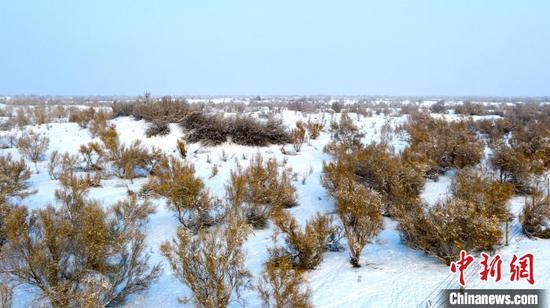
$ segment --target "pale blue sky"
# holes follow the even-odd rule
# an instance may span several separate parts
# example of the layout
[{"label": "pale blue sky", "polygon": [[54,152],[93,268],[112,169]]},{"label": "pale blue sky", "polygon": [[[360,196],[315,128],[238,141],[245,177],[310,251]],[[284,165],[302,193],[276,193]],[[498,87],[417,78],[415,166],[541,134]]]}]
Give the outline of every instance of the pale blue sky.
[{"label": "pale blue sky", "polygon": [[550,95],[550,0],[480,0],[400,1],[390,0],[368,1],[279,0],[275,1],[249,0],[188,0],[172,1],[100,0],[88,1],[0,0],[0,93],[8,94],[115,95],[137,95],[149,90],[154,95],[226,94],[239,95],[300,94],[443,95]]}]

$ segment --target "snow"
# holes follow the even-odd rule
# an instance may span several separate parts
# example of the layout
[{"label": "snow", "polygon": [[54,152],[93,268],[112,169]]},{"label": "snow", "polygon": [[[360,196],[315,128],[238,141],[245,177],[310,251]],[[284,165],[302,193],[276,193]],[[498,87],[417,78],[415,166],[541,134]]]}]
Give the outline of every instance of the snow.
[{"label": "snow", "polygon": [[[428,301],[436,299],[437,290],[445,286],[456,286],[456,278],[449,274],[448,268],[437,260],[421,252],[410,248],[402,241],[395,221],[385,217],[383,231],[364,250],[361,257],[362,268],[351,268],[347,251],[325,253],[323,261],[318,268],[306,274],[308,285],[312,292],[314,306],[322,307],[407,307],[423,305]],[[323,162],[332,159],[322,149],[330,140],[330,134],[325,130],[318,139],[304,144],[302,151],[293,155],[283,155],[279,146],[249,147],[226,143],[218,146],[188,145],[189,161],[195,164],[197,175],[202,178],[212,194],[223,197],[230,172],[237,162],[244,168],[258,151],[266,158],[275,158],[282,167],[290,167],[297,176],[293,183],[297,190],[299,205],[289,210],[301,224],[317,213],[334,213],[334,203],[321,184]],[[147,240],[152,252],[151,263],[165,263],[163,275],[145,292],[131,297],[129,304],[139,307],[175,307],[179,305],[176,298],[190,294],[189,290],[171,275],[164,258],[159,254],[159,247],[162,242],[172,239],[179,224],[162,199],[154,200],[157,210],[150,218],[147,228]],[[509,246],[498,249],[504,260],[510,260],[512,254],[534,253],[536,258],[536,289],[550,289],[550,240],[529,239],[522,234],[518,224],[515,220],[511,227],[511,238]],[[141,140],[145,146],[159,148],[166,153],[175,155],[176,140],[184,134],[178,125],[170,124],[171,133],[166,136],[145,138],[144,133],[148,125],[144,120],[136,121],[127,116],[113,120],[122,142],[128,144],[135,140]],[[73,123],[52,123],[31,127],[36,131],[46,134],[50,139],[49,153],[55,149],[61,152],[77,153],[80,145],[94,140],[88,131]],[[267,258],[267,248],[272,245],[273,226],[260,230],[255,230],[246,243],[247,258],[246,265],[257,280]],[[47,161],[38,163],[38,173],[33,174],[30,185],[38,192],[23,200],[24,204],[33,209],[55,204],[54,192],[59,186],[57,182],[50,179],[47,173]],[[89,196],[100,201],[107,207],[124,198],[128,189],[138,190],[147,179],[137,179],[132,182],[114,178],[103,181],[103,187],[92,189]],[[392,117],[381,115],[366,117],[349,114],[365,135],[362,142],[367,143],[380,140],[381,127],[387,122],[394,127],[406,121],[406,117]],[[423,201],[432,205],[445,196],[453,176],[452,172],[439,177],[438,181],[428,180],[422,194]],[[32,287],[24,285],[15,290],[14,307],[26,307],[32,305]],[[483,283],[476,278],[467,287],[529,288],[533,287],[523,283],[512,283],[505,279],[500,284]],[[286,126],[293,127],[297,120],[308,121],[309,115],[291,111],[284,111],[279,115]],[[248,290],[242,295],[248,306],[255,307],[260,305],[260,300],[255,290]],[[509,202],[513,213],[517,215],[523,205],[523,197],[515,197]],[[402,150],[407,142],[399,136],[392,136],[391,143],[397,152]],[[339,114],[319,113],[312,118],[323,118],[330,122],[331,117],[338,121]],[[18,155],[15,149],[3,149],[0,153]],[[211,177],[214,164],[219,168],[218,174]],[[448,120],[457,119],[458,115],[443,115]],[[435,102],[423,101],[424,106]],[[236,307],[241,305],[235,302],[230,305]],[[218,98],[217,102],[229,101]]]}]

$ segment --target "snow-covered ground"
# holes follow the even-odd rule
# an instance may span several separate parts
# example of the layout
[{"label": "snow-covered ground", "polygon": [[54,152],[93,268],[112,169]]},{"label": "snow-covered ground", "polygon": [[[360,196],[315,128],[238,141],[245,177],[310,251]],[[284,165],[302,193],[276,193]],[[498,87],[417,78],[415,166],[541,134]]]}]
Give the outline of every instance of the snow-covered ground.
[{"label": "snow-covered ground", "polygon": [[[457,278],[451,275],[447,266],[419,251],[409,248],[401,241],[396,221],[385,217],[384,229],[371,244],[367,245],[361,256],[362,268],[351,268],[347,251],[325,253],[323,262],[318,268],[306,274],[308,285],[312,292],[314,306],[319,307],[401,307],[424,306],[429,302],[436,302],[438,289],[457,286]],[[299,222],[304,222],[318,212],[331,214],[334,210],[334,204],[321,184],[323,162],[332,159],[322,149],[330,140],[330,134],[324,131],[317,140],[312,140],[303,146],[302,151],[293,155],[283,155],[279,146],[259,147],[250,147],[228,144],[213,147],[196,144],[188,145],[189,161],[195,164],[197,175],[203,179],[210,192],[220,197],[224,196],[231,169],[235,167],[236,161],[242,166],[246,166],[252,156],[259,152],[266,158],[273,157],[283,165],[292,169],[296,176],[294,182],[298,195],[298,205],[290,210]],[[535,271],[536,286],[523,283],[510,283],[508,276],[498,284],[487,284],[488,287],[550,289],[550,241],[525,238],[515,220],[511,228],[511,240],[509,246],[497,249],[505,261],[510,260],[512,254],[534,253],[536,258]],[[176,299],[189,293],[188,289],[171,275],[170,270],[166,266],[163,275],[146,292],[133,296],[128,304],[137,307],[172,307],[180,305]],[[147,138],[143,135],[148,123],[125,117],[113,120],[122,142],[129,143],[135,140],[140,140],[149,147],[157,147],[169,154],[176,153],[176,140],[184,134],[176,124],[172,124],[170,134],[166,136]],[[50,123],[31,128],[46,134],[50,139],[49,153],[54,150],[76,154],[80,145],[93,140],[89,132],[74,123]],[[151,263],[166,262],[159,252],[159,245],[175,235],[178,222],[162,200],[154,200],[158,211],[151,216],[147,229],[147,239],[152,251]],[[262,230],[256,230],[249,238],[246,244],[247,257],[246,266],[257,279],[267,258],[267,249],[272,243],[273,227]],[[39,208],[50,204],[55,205],[54,192],[59,183],[50,179],[47,173],[47,162],[41,162],[31,180],[32,187],[38,191],[21,202],[31,208]],[[137,179],[132,182],[114,178],[102,182],[102,187],[92,189],[89,196],[100,201],[107,207],[124,198],[128,188],[138,190],[147,179]],[[406,117],[392,117],[381,115],[366,117],[351,115],[365,135],[363,142],[378,141],[383,124],[397,125],[406,121]],[[422,195],[423,199],[431,205],[446,195],[453,173],[440,177],[437,182],[428,180]],[[32,287],[21,286],[16,289],[14,300],[15,307],[26,307],[32,304]],[[309,116],[293,111],[284,111],[281,117],[286,125],[291,128],[298,119],[306,121]],[[243,293],[247,306],[255,307],[260,305],[260,300],[255,290],[249,290]],[[509,202],[513,213],[518,214],[524,202],[522,197],[515,197]],[[397,151],[404,148],[406,141],[394,135],[391,141]],[[475,277],[468,283],[468,287],[486,287],[485,283]],[[0,153],[19,155],[15,149],[4,149]],[[211,178],[213,164],[218,166],[219,173]],[[328,113],[315,117],[324,117],[329,122],[332,116]]]}]

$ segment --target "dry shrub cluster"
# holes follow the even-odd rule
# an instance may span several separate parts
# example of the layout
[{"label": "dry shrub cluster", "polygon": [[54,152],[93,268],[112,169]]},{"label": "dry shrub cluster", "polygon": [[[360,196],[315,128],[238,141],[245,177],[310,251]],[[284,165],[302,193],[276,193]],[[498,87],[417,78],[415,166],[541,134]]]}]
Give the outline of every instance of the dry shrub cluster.
[{"label": "dry shrub cluster", "polygon": [[92,200],[85,200],[77,207],[68,207],[64,204],[58,209],[50,206],[29,212],[25,206],[16,208],[7,216],[4,230],[7,235],[7,241],[2,250],[3,262],[0,269],[15,283],[24,283],[37,287],[40,300],[54,307],[93,307],[119,305],[123,304],[128,296],[145,290],[160,275],[161,269],[160,265],[150,265],[142,228],[148,217],[154,210],[147,202],[139,203],[134,193],[126,200],[115,205],[112,209],[107,211],[98,203]]},{"label": "dry shrub cluster", "polygon": [[81,156],[82,160],[84,164],[84,169],[87,171],[101,171],[104,169],[105,159],[105,150],[101,144],[97,142],[89,142],[88,144],[84,144],[80,146],[79,152]]},{"label": "dry shrub cluster", "polygon": [[139,140],[137,140],[128,145],[120,143],[118,135],[114,126],[109,126],[102,130],[99,135],[105,149],[105,159],[111,162],[112,166],[116,169],[119,177],[132,180],[136,177],[149,175],[163,158],[159,149],[148,150]]},{"label": "dry shrub cluster", "polygon": [[342,113],[339,122],[333,121],[331,123],[331,129],[334,133],[334,139],[342,143],[347,147],[350,148],[354,146],[359,145],[358,137],[360,137],[359,130],[351,118],[347,113]]},{"label": "dry shrub cluster", "polygon": [[163,158],[153,171],[152,175],[141,191],[145,194],[152,193],[166,198],[168,206],[176,213],[177,218],[182,226],[194,233],[206,227],[212,226],[218,222],[223,218],[224,210],[221,201],[213,197],[211,197],[202,180],[195,176],[195,170],[193,165],[185,163],[173,158]]},{"label": "dry shrub cluster", "polygon": [[410,139],[409,147],[406,148],[403,155],[415,165],[423,168],[428,176],[435,175],[446,171],[453,168],[463,168],[476,165],[482,159],[483,146],[482,142],[477,139],[475,126],[470,122],[465,121],[451,122],[441,119],[434,119],[427,115],[417,114],[412,116],[410,121],[407,125],[407,129]]},{"label": "dry shrub cluster", "polygon": [[330,217],[326,215],[317,214],[313,219],[307,222],[303,230],[293,216],[287,210],[279,210],[273,215],[273,219],[279,231],[284,235],[285,246],[276,246],[271,249],[271,257],[274,261],[283,258],[288,258],[295,269],[302,270],[311,270],[318,266],[322,260],[323,253],[328,250],[339,250],[340,230],[334,226]]},{"label": "dry shrub cluster", "polygon": [[90,132],[93,136],[99,136],[108,126],[107,121],[113,117],[112,113],[104,110],[103,109],[97,110],[93,107],[89,107],[88,109],[83,109],[74,108],[70,110],[68,121],[76,123],[82,128],[88,128]]},{"label": "dry shrub cluster", "polygon": [[273,119],[268,119],[265,123],[256,120],[250,117],[223,117],[219,115],[207,115],[201,112],[191,112],[181,123],[182,127],[188,132],[187,139],[190,142],[202,142],[215,145],[220,144],[229,140],[237,144],[260,146],[265,146],[271,144],[283,144],[290,142],[290,137],[283,127],[281,122]]},{"label": "dry shrub cluster", "polygon": [[550,238],[550,193],[545,195],[539,192],[534,192],[532,196],[531,200],[525,202],[520,218],[524,233],[531,237],[536,237],[548,239]]},{"label": "dry shrub cluster", "polygon": [[300,152],[303,144],[305,142],[306,130],[305,124],[301,121],[297,121],[299,122],[296,122],[296,126],[297,127],[292,130],[290,135],[291,141],[296,152]]},{"label": "dry shrub cluster", "polygon": [[499,243],[502,238],[502,223],[510,218],[506,203],[512,192],[511,187],[501,184],[470,170],[465,170],[455,178],[451,190],[453,194],[446,199],[427,209],[419,204],[405,212],[399,217],[400,227],[404,238],[410,246],[421,250],[440,259],[447,264],[456,258],[461,250],[474,251],[482,251],[493,250],[494,246]]},{"label": "dry shrub cluster", "polygon": [[381,213],[382,203],[380,195],[376,192],[367,188],[353,180],[347,180],[342,186],[341,184],[335,194],[337,214],[342,222],[344,233],[346,237],[350,251],[350,263],[355,267],[360,267],[360,255],[363,249],[370,240],[381,231],[383,224],[382,211]]},{"label": "dry shrub cluster", "polygon": [[302,272],[294,268],[292,263],[289,257],[281,257],[268,260],[265,265],[264,271],[259,280],[257,288],[263,303],[264,307],[288,308],[291,307],[305,308],[312,307],[310,290],[305,285],[305,279]]},{"label": "dry shrub cluster", "polygon": [[483,105],[466,101],[461,104],[457,105],[454,107],[455,113],[466,116],[480,115],[484,114],[484,109],[485,109]]},{"label": "dry shrub cluster", "polygon": [[233,301],[232,292],[237,295],[236,301],[240,301],[240,291],[250,287],[251,275],[244,265],[245,257],[243,246],[251,230],[246,221],[236,214],[231,214],[228,218],[226,224],[213,226],[212,228],[200,230],[196,236],[185,228],[179,228],[176,238],[171,242],[164,242],[161,248],[162,253],[168,260],[174,276],[186,285],[192,292],[192,296],[180,299],[182,303],[204,308],[217,307],[226,307]]},{"label": "dry shrub cluster", "polygon": [[48,174],[52,180],[58,180],[65,171],[71,170],[76,166],[78,158],[67,153],[61,154],[56,150],[55,150],[50,154],[50,158],[48,162]]},{"label": "dry shrub cluster", "polygon": [[259,153],[251,159],[249,167],[243,171],[240,167],[231,172],[230,183],[226,186],[227,196],[233,207],[241,208],[248,222],[256,228],[262,228],[266,225],[269,218],[276,209],[287,208],[296,205],[296,191],[291,182],[289,170],[278,171],[278,166],[276,160],[270,159],[265,162]]},{"label": "dry shrub cluster", "polygon": [[538,176],[545,172],[550,166],[550,119],[548,115],[550,111],[550,106],[533,104],[519,104],[513,107],[505,107],[503,117],[496,119],[487,119],[476,122],[478,130],[488,138],[493,154],[491,161],[493,168],[499,172],[500,181],[512,184],[517,193],[531,193],[534,186],[533,175]]},{"label": "dry shrub cluster", "polygon": [[314,140],[318,138],[325,125],[324,120],[315,121],[310,119],[306,124],[306,125],[310,138]]},{"label": "dry shrub cluster", "polygon": [[422,173],[406,161],[391,152],[386,144],[371,144],[367,146],[359,146],[352,150],[348,150],[346,145],[338,144],[332,144],[326,149],[335,157],[334,161],[325,164],[323,184],[334,196],[341,189],[341,185],[352,181],[356,181],[380,194],[382,202],[382,209],[384,214],[397,217],[410,206],[414,206],[418,201],[419,195],[425,182]]},{"label": "dry shrub cluster", "polygon": [[0,251],[6,240],[6,235],[3,228],[5,220],[8,216],[10,212],[15,206],[11,204],[9,199],[15,197],[22,199],[29,195],[34,193],[36,191],[30,190],[29,180],[31,176],[31,172],[23,160],[14,160],[10,154],[6,156],[0,156]]},{"label": "dry shrub cluster", "polygon": [[35,164],[43,159],[46,152],[49,146],[49,139],[47,136],[43,136],[41,133],[37,133],[31,130],[27,133],[24,133],[17,141],[16,147],[17,147],[21,154],[23,156]]}]

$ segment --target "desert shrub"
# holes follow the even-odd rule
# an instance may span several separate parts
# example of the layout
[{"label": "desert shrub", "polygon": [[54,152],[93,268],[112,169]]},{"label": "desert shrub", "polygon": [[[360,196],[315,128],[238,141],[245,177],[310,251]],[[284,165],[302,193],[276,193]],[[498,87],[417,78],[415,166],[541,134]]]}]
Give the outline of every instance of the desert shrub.
[{"label": "desert shrub", "polygon": [[114,118],[127,116],[131,116],[132,115],[135,104],[136,103],[132,103],[116,102],[115,100],[111,106],[112,113]]},{"label": "desert shrub", "polygon": [[23,198],[35,192],[29,190],[30,186],[28,181],[32,175],[24,160],[16,160],[9,154],[5,156],[0,156],[0,201],[4,200],[8,197],[16,197]]},{"label": "desert shrub", "polygon": [[44,106],[35,106],[32,110],[33,122],[36,124],[44,124],[50,122],[48,111]]},{"label": "desert shrub", "polygon": [[122,145],[119,150],[116,156],[112,158],[112,163],[119,171],[119,177],[132,180],[137,176],[144,176],[151,173],[160,160],[161,155],[160,150],[156,149],[150,151],[142,145],[140,141],[136,140],[129,145]]},{"label": "desert shrub", "polygon": [[445,113],[447,109],[444,101],[438,101],[438,102],[430,106],[430,112],[435,113],[440,113],[438,114]]},{"label": "desert shrub", "polygon": [[289,135],[284,129],[280,121],[269,119],[266,123],[259,122],[250,117],[233,117],[225,118],[218,115],[207,115],[201,112],[196,111],[189,114],[185,118],[181,123],[182,127],[188,131],[186,139],[190,142],[202,142],[215,145],[225,142],[230,138],[232,142],[244,145],[248,145],[265,146],[271,144],[281,144],[288,143],[290,139]]},{"label": "desert shrub", "polygon": [[158,136],[162,136],[166,135],[170,133],[170,129],[168,124],[163,122],[153,121],[147,129],[146,128],[145,135],[148,137]]},{"label": "desert shrub", "polygon": [[150,265],[142,227],[153,210],[148,202],[139,204],[133,196],[127,201],[118,203],[112,210],[106,211],[96,202],[86,200],[80,208],[74,209],[48,207],[30,212],[24,207],[15,208],[6,220],[5,229],[9,240],[2,250],[3,258],[2,269],[12,281],[32,285],[38,289],[39,300],[44,300],[54,307],[89,307],[122,305],[128,296],[145,290],[159,275],[161,271],[160,265]]},{"label": "desert shrub", "polygon": [[118,135],[114,126],[109,126],[102,130],[99,134],[100,139],[103,143],[105,148],[109,153],[109,156],[116,156],[117,151],[119,150],[120,144],[119,140]]},{"label": "desert shrub", "polygon": [[322,121],[318,121],[308,120],[307,124],[306,125],[310,138],[315,140],[316,139],[319,137],[320,133],[324,127],[324,122]]},{"label": "desert shrub", "polygon": [[486,175],[483,175],[480,171],[472,169],[465,169],[458,172],[451,184],[450,190],[454,198],[458,198],[475,205],[477,211],[484,215],[492,217],[497,217],[502,223],[510,218],[510,214],[507,205],[507,201],[511,198],[513,191],[512,186],[508,184],[498,182]]},{"label": "desert shrub", "polygon": [[296,205],[296,189],[292,186],[288,169],[279,173],[277,163],[273,158],[265,162],[259,153],[251,159],[249,167],[244,170],[239,169],[231,171],[230,182],[226,188],[228,198],[234,207],[242,208],[245,216],[250,224],[257,228],[263,228],[266,224],[270,216],[275,209],[284,208],[288,208]]},{"label": "desert shrub", "polygon": [[105,150],[105,159],[110,161],[115,169],[117,170],[119,177],[132,180],[138,176],[144,176],[151,173],[152,171],[162,158],[160,150],[155,148],[151,151],[142,145],[141,140],[136,140],[129,145],[121,144],[117,133],[115,127],[110,126],[100,132],[100,138],[103,143]]},{"label": "desert shrub", "polygon": [[401,232],[406,242],[412,247],[423,251],[438,258],[443,262],[448,264],[457,258],[461,250],[474,251],[483,251],[492,250],[502,237],[502,228],[498,217],[485,215],[478,210],[475,203],[455,198],[450,198],[445,201],[441,201],[426,211],[422,206],[411,208],[399,218]]},{"label": "desert shrub", "polygon": [[102,131],[106,129],[108,125],[107,121],[112,118],[112,114],[108,112],[101,110],[94,113],[91,119],[88,120],[87,124],[86,124],[92,135],[93,136],[99,136]]},{"label": "desert shrub", "polygon": [[94,118],[96,111],[93,107],[90,107],[86,109],[74,109],[70,111],[69,118],[68,117],[69,122],[77,123],[81,128],[86,128],[88,127],[88,123]]},{"label": "desert shrub", "polygon": [[344,106],[344,104],[343,103],[338,101],[334,101],[331,105],[332,110],[337,113],[340,113],[342,110]]},{"label": "desert shrub", "polygon": [[190,112],[191,108],[187,102],[183,101],[173,101],[167,97],[158,102],[150,102],[138,103],[133,106],[132,115],[137,120],[143,119],[149,122],[154,122],[166,124],[171,123],[178,123],[182,121],[186,115]]},{"label": "desert shrub", "polygon": [[523,232],[530,237],[536,237],[548,239],[550,238],[550,194],[545,196],[539,192],[534,192],[530,201],[526,201],[519,219],[523,229]]},{"label": "desert shrub", "polygon": [[240,291],[249,287],[251,275],[244,266],[245,256],[243,245],[250,231],[249,227],[243,219],[232,215],[224,225],[217,225],[209,229],[203,229],[195,236],[185,228],[179,228],[176,238],[171,242],[164,242],[161,248],[162,253],[168,260],[174,276],[186,285],[192,292],[192,297],[180,299],[183,303],[191,303],[196,307],[227,307],[232,301],[231,295],[234,291],[239,301],[240,297]]},{"label": "desert shrub", "polygon": [[426,165],[428,169],[427,175],[434,172],[441,173],[452,168],[463,168],[476,165],[481,160],[483,148],[483,144],[477,139],[475,128],[471,122],[462,121],[456,122],[450,122],[443,120],[437,120],[427,116],[418,114],[410,118],[411,120],[407,127],[410,141],[410,145],[405,149],[404,154],[408,159],[413,161],[413,164]]},{"label": "desert shrub", "polygon": [[347,151],[347,145],[334,145],[330,151],[335,157],[334,161],[325,164],[323,183],[328,190],[333,193],[337,192],[340,184],[344,183],[348,180],[355,180],[380,194],[382,199],[383,213],[392,216],[398,216],[402,211],[406,211],[409,205],[418,202],[419,195],[425,182],[421,171],[401,157],[391,153],[386,144],[372,144],[356,148],[352,151]]},{"label": "desert shrub", "polygon": [[222,218],[223,211],[221,202],[215,198],[211,197],[206,189],[202,180],[195,176],[195,170],[193,165],[182,162],[176,159],[163,159],[153,171],[153,175],[143,189],[143,193],[152,193],[166,198],[168,207],[174,211],[180,223],[187,229],[195,233],[201,229],[216,224]]},{"label": "desert shrub", "polygon": [[58,180],[61,176],[65,170],[74,169],[77,162],[77,158],[67,153],[61,154],[56,150],[55,150],[50,154],[50,158],[48,162],[48,174],[52,180]]},{"label": "desert shrub", "polygon": [[302,146],[305,141],[306,128],[304,123],[300,121],[296,122],[296,128],[294,128],[291,132],[290,137],[294,148],[296,152],[300,152]]},{"label": "desert shrub", "polygon": [[342,113],[339,122],[334,122],[331,124],[334,132],[334,139],[341,142],[349,148],[359,144],[358,135],[359,130],[351,118],[347,113]]},{"label": "desert shrub", "polygon": [[512,192],[511,186],[494,181],[471,170],[465,170],[458,173],[451,186],[452,195],[445,200],[439,202],[433,207],[426,209],[421,205],[410,208],[399,217],[400,226],[404,238],[410,246],[420,249],[448,263],[458,256],[460,250],[475,251],[481,251],[492,250],[502,237],[502,223],[510,219],[510,215],[506,203]]},{"label": "desert shrub", "polygon": [[60,189],[56,189],[54,194],[56,201],[69,211],[72,212],[76,212],[85,205],[87,199],[87,195],[90,189],[97,186],[97,180],[88,173],[82,176],[76,173],[71,169],[64,169],[59,177]]},{"label": "desert shrub", "polygon": [[314,218],[306,223],[304,230],[301,230],[300,226],[294,217],[286,210],[279,210],[273,215],[273,219],[278,229],[284,236],[285,246],[280,246],[273,248],[272,253],[277,258],[287,257],[296,269],[303,270],[311,270],[321,263],[323,253],[336,244],[331,241],[335,239],[334,234],[336,231],[329,216],[317,214]]},{"label": "desert shrub", "polygon": [[342,222],[344,233],[346,237],[350,251],[350,263],[355,267],[360,267],[360,256],[361,252],[366,245],[383,227],[383,221],[381,211],[382,203],[380,195],[372,190],[367,189],[364,185],[360,184],[353,180],[347,180],[335,194],[337,214]]},{"label": "desert shrub", "polygon": [[96,142],[90,142],[80,146],[79,152],[84,163],[85,170],[90,171],[100,171],[104,169],[105,157],[105,151],[103,147],[100,143]]},{"label": "desert shrub", "polygon": [[19,128],[23,128],[24,126],[32,124],[32,122],[29,116],[28,112],[28,108],[27,108],[20,107],[16,109],[15,118],[14,120],[16,124]]},{"label": "desert shrub", "polygon": [[482,115],[484,109],[482,105],[475,103],[467,102],[463,102],[463,103],[454,107],[456,113],[459,114],[467,116],[476,115]]},{"label": "desert shrub", "polygon": [[288,257],[283,257],[279,258],[272,258],[266,262],[263,274],[259,280],[257,288],[263,302],[263,307],[287,308],[294,307],[303,308],[312,307],[310,290],[305,286],[305,280],[302,273],[294,268]]},{"label": "desert shrub", "polygon": [[24,133],[18,140],[16,145],[22,156],[23,156],[35,164],[39,161],[43,160],[45,153],[49,146],[49,138],[39,133],[35,133],[33,130],[28,133]]},{"label": "desert shrub", "polygon": [[182,139],[178,139],[177,142],[177,148],[179,155],[180,153],[181,158],[184,158],[184,160],[187,156],[187,147],[185,142],[186,141]]}]

